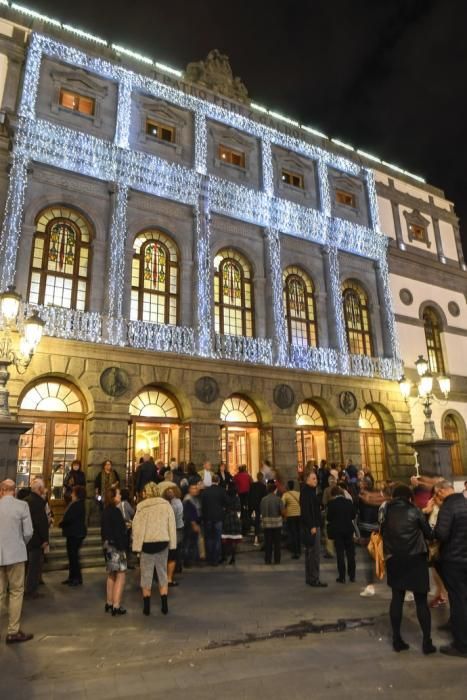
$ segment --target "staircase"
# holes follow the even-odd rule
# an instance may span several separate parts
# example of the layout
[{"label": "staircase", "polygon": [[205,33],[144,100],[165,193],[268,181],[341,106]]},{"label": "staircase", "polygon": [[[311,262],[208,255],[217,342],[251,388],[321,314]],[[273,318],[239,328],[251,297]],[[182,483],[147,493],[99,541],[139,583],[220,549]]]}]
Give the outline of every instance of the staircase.
[{"label": "staircase", "polygon": [[[89,527],[87,536],[84,541],[80,551],[81,564],[83,568],[104,568],[104,562],[100,527]],[[55,571],[68,569],[68,561],[66,549],[66,541],[59,528],[51,528],[49,537],[50,551],[46,556],[46,561],[44,565],[44,571]]]}]

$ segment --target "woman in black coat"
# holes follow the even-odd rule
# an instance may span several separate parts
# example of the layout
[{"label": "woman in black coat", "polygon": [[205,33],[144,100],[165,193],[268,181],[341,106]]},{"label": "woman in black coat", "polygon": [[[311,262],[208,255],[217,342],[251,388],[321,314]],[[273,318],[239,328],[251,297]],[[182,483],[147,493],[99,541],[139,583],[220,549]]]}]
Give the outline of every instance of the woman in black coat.
[{"label": "woman in black coat", "polygon": [[103,542],[107,574],[107,599],[104,612],[111,612],[113,616],[126,614],[126,609],[121,607],[121,601],[125,584],[127,565],[126,551],[127,547],[127,530],[123,516],[119,506],[121,502],[121,494],[119,489],[115,487],[110,487],[105,494],[105,506],[102,517],[101,533]]},{"label": "woman in black coat", "polygon": [[81,461],[76,459],[71,464],[71,468],[64,480],[64,497],[65,501],[69,503],[71,500],[71,493],[74,486],[86,487],[86,479],[85,474],[82,470]]},{"label": "woman in black coat", "polygon": [[62,528],[63,536],[66,537],[66,545],[69,564],[69,577],[61,583],[71,586],[77,586],[82,584],[82,577],[80,563],[79,552],[83,541],[87,534],[85,522],[85,498],[86,494],[85,489],[81,486],[74,486],[71,491],[71,501],[64,513],[60,526]]},{"label": "woman in black coat", "polygon": [[393,633],[393,647],[396,652],[407,650],[410,646],[401,638],[401,627],[403,606],[406,590],[412,591],[414,595],[418,619],[423,635],[423,654],[429,654],[436,651],[431,639],[431,616],[427,601],[429,586],[429,574],[426,539],[433,539],[432,531],[421,511],[412,502],[413,494],[411,488],[403,484],[394,487],[392,500],[383,508],[381,516],[381,529],[387,572],[387,581],[392,590],[392,598],[390,608],[390,616]]},{"label": "woman in black coat", "polygon": [[350,581],[354,583],[356,573],[355,548],[353,539],[354,533],[354,527],[353,523],[355,516],[355,509],[352,501],[344,496],[344,491],[338,486],[334,486],[331,491],[331,499],[328,503],[326,517],[328,525],[327,530],[328,537],[334,541],[338,571],[338,577],[335,582],[341,583],[345,583],[346,575],[345,556],[347,559],[347,571]]}]

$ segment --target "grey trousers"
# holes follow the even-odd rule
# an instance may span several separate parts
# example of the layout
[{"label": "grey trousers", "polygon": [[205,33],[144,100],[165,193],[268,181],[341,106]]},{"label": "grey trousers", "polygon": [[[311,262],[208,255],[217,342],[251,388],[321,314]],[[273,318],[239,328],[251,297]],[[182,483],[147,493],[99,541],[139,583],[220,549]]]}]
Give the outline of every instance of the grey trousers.
[{"label": "grey trousers", "polygon": [[318,527],[313,544],[305,544],[305,579],[307,584],[313,584],[319,582],[320,566],[320,530]]}]

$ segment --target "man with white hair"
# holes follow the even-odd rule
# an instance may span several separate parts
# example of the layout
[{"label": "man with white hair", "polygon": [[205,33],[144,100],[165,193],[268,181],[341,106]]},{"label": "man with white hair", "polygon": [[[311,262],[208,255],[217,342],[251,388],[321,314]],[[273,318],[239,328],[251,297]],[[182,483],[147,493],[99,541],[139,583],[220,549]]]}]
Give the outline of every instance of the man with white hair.
[{"label": "man with white hair", "polygon": [[33,535],[27,545],[28,555],[28,563],[26,583],[26,596],[34,599],[39,597],[38,589],[42,567],[42,559],[49,540],[49,521],[46,513],[44,496],[45,488],[42,478],[35,478],[31,484],[31,492],[26,500],[29,506],[31,518],[33,526]]},{"label": "man with white hair", "polygon": [[25,561],[27,560],[27,552],[26,545],[33,535],[33,528],[28,504],[15,498],[15,483],[9,479],[0,483],[0,612],[4,603],[8,605],[9,621],[6,642],[8,644],[24,642],[33,638],[33,634],[25,634],[20,628],[20,623],[24,590]]}]

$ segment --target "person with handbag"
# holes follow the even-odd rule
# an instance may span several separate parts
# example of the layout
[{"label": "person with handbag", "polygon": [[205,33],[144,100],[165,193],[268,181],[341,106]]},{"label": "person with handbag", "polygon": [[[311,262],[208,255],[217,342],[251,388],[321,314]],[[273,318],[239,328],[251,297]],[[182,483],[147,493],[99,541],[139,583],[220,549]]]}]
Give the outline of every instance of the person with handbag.
[{"label": "person with handbag", "polygon": [[107,573],[107,596],[105,608],[105,612],[111,612],[112,616],[120,616],[126,614],[126,609],[121,606],[121,602],[124,590],[127,566],[126,550],[127,546],[127,529],[119,505],[121,501],[121,493],[119,488],[113,486],[106,491],[105,496],[101,530]]},{"label": "person with handbag", "polygon": [[301,522],[300,493],[294,489],[294,480],[287,481],[287,490],[282,496],[282,501],[284,508],[287,530],[289,539],[289,543],[292,553],[292,559],[298,559],[301,555],[301,549],[300,528]]}]

